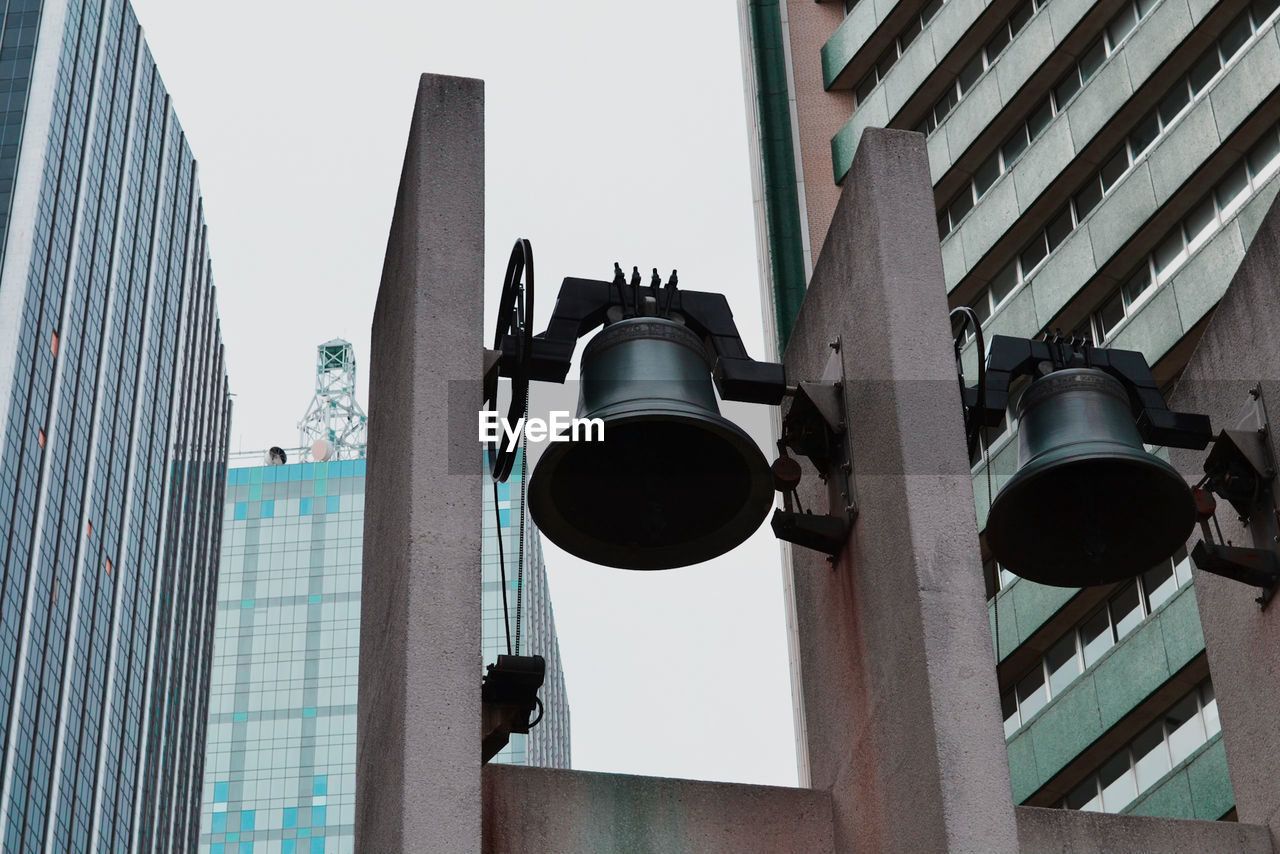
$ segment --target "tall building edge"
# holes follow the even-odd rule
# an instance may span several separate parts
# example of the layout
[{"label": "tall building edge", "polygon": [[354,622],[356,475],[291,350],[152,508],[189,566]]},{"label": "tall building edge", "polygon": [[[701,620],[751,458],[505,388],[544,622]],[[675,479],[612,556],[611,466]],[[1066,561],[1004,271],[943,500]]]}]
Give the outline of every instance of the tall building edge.
[{"label": "tall building edge", "polygon": [[[210,653],[207,598],[217,579],[210,553],[216,551],[230,415],[230,396],[203,231],[193,159],[131,8],[122,0],[10,0],[0,22],[0,429],[0,631],[6,662],[0,669],[0,827],[6,850],[184,850],[194,842],[202,751],[194,749],[207,700],[202,673]],[[168,794],[155,809],[143,804],[163,788]]]},{"label": "tall building edge", "polygon": [[[812,272],[813,257],[804,199],[803,170],[799,160],[798,125],[788,25],[783,16],[784,7],[775,3],[763,4],[750,0],[738,0],[737,4],[748,132],[748,157],[752,183],[754,224],[766,358],[779,362]],[[802,681],[799,658],[793,654],[788,657],[798,781],[801,786],[809,785],[810,775]],[[788,649],[797,650],[799,642],[794,579],[791,571],[790,544],[779,540]],[[771,193],[766,176],[766,159],[777,168],[790,161],[787,177],[797,184],[794,205],[787,193]],[[787,110],[779,113],[777,93],[765,95],[764,68],[773,67],[772,78],[777,79],[777,55],[781,49],[786,82]],[[771,425],[774,440],[781,432],[780,413],[774,412]],[[801,277],[796,281],[794,257],[798,251],[804,264]],[[790,233],[774,224],[790,219],[800,225]],[[781,297],[775,267],[780,267],[779,275],[790,275]],[[790,138],[790,149],[779,141]]]},{"label": "tall building edge", "polygon": [[[813,246],[820,246],[863,128],[879,126],[916,130],[926,135],[949,302],[977,310],[988,333],[1033,337],[1058,327],[1103,345],[1143,351],[1166,391],[1172,387],[1280,187],[1280,43],[1275,0],[995,0],[920,0],[889,5],[858,1],[779,0],[780,5],[739,2],[752,155],[758,227],[767,230],[769,251],[787,232],[768,212],[793,202],[769,180],[768,101],[780,88],[767,72],[769,28],[785,19],[798,181]],[[1188,560],[1181,553],[1129,585],[1066,591],[1020,580],[988,560],[986,576],[1016,803],[1211,819],[1235,816]],[[1017,468],[1013,411],[973,470],[979,527],[984,527],[990,499]],[[776,268],[762,268],[761,291],[782,342],[792,317],[776,297]],[[971,339],[963,351],[968,376],[978,355]]]},{"label": "tall building edge", "polygon": [[794,92],[785,6],[776,0],[737,0],[748,120],[748,137],[758,258],[762,285],[767,347],[775,357],[784,349],[812,269],[807,220],[802,214],[804,190],[803,173],[799,167]]}]

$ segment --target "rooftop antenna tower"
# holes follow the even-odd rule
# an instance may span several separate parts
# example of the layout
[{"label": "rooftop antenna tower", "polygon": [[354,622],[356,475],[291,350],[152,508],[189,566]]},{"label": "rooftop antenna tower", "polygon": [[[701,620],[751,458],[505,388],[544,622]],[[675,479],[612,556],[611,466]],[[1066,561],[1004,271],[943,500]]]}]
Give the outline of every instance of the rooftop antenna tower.
[{"label": "rooftop antenna tower", "polygon": [[316,389],[315,394],[299,426],[304,461],[318,461],[365,458],[367,437],[367,416],[356,399],[356,363],[351,342],[336,338],[317,346]]}]

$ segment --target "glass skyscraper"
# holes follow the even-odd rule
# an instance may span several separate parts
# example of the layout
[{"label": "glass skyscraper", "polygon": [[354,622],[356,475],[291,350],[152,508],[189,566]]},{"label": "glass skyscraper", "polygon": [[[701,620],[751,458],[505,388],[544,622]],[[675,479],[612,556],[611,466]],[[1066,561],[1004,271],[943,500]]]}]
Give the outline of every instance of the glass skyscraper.
[{"label": "glass skyscraper", "polygon": [[[353,852],[353,827],[365,459],[234,468],[228,471],[200,843],[202,854],[332,854]],[[520,592],[515,571],[519,526],[510,509],[518,505],[517,476],[500,487],[499,506],[508,574],[508,599],[513,615],[518,591],[524,608],[522,651],[547,657],[547,678],[541,693],[546,709],[544,720],[527,736],[519,735],[492,761],[569,767],[568,708],[538,534],[526,523],[526,567]],[[506,651],[491,487],[485,480],[483,654],[487,664]]]},{"label": "glass skyscraper", "polygon": [[360,605],[365,459],[236,468],[228,471],[200,842],[200,851],[215,854],[250,852],[352,852],[353,841]]},{"label": "glass skyscraper", "polygon": [[131,8],[121,0],[9,0],[0,17],[0,646],[0,828],[5,852],[180,851],[195,847],[220,518],[230,404],[195,163]]}]

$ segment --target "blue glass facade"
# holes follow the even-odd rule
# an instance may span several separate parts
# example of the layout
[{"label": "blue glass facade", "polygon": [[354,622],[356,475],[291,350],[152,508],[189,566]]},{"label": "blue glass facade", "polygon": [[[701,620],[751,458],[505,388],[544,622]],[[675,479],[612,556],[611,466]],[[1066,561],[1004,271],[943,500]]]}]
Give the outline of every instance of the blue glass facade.
[{"label": "blue glass facade", "polygon": [[130,6],[121,0],[16,0],[7,4],[0,33],[0,364],[0,828],[5,851],[173,851],[194,848],[197,823],[211,632],[230,404],[194,161]]},{"label": "blue glass facade", "polygon": [[208,854],[352,852],[353,841],[357,692],[365,459],[230,469],[227,480],[199,850]]},{"label": "blue glass facade", "polygon": [[[353,833],[365,459],[230,469],[227,478],[200,841],[200,854],[353,854]],[[546,709],[544,720],[528,736],[516,735],[494,761],[569,768],[569,713],[539,538],[531,523],[526,524],[526,568],[519,592],[515,572],[518,537],[518,467],[510,483],[499,485],[500,522],[508,569],[508,598],[512,610],[520,592],[524,609],[522,652],[543,654],[549,665],[542,695]],[[506,651],[491,486],[485,477],[482,644],[485,663]]]}]

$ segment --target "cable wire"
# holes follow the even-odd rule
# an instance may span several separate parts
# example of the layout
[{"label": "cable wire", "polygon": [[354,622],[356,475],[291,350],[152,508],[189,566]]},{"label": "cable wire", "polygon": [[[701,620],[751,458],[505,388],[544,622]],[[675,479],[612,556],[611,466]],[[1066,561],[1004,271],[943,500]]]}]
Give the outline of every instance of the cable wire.
[{"label": "cable wire", "polygon": [[[519,558],[517,570],[516,589],[516,612],[515,651],[518,656],[520,652],[523,576],[525,561],[525,523],[527,492],[527,431],[523,431],[522,438],[519,515]],[[524,413],[527,422],[529,407],[528,394],[526,390]]]},{"label": "cable wire", "polygon": [[512,643],[508,609],[506,576],[503,544],[502,539],[503,533],[499,506],[498,489],[498,480],[491,478],[493,499],[495,527],[495,534],[497,539],[500,571],[500,579],[502,596],[504,623],[506,638],[507,654],[512,655]]}]

